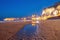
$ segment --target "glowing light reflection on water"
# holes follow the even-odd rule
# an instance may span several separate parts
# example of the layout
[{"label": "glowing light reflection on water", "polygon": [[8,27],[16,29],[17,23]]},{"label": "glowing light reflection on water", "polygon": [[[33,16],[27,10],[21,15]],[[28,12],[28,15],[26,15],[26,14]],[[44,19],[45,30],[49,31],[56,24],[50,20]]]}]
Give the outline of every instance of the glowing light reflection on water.
[{"label": "glowing light reflection on water", "polygon": [[36,40],[34,39],[36,35],[37,37],[38,31],[38,25],[34,26],[33,26],[30,24],[26,25],[25,24],[24,28],[23,28],[16,33],[15,35],[10,38],[10,39],[21,40],[34,40],[32,39]]}]

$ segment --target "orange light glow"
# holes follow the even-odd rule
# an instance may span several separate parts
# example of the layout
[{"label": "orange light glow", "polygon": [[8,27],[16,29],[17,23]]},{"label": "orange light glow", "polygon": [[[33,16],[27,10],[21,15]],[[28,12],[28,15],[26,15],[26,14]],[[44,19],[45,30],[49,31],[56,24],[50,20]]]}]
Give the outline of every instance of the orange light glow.
[{"label": "orange light glow", "polygon": [[56,8],[54,7],[47,8],[43,10],[42,15],[43,17],[41,18],[45,20],[52,17],[60,16],[60,6],[59,4]]},{"label": "orange light glow", "polygon": [[4,21],[11,21],[15,20],[15,18],[5,18]]}]

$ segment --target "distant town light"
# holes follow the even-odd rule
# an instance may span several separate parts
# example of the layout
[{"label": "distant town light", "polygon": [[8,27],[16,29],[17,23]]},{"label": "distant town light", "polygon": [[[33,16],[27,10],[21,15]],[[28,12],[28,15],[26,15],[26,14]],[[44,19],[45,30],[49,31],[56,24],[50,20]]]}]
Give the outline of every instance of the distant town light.
[{"label": "distant town light", "polygon": [[4,21],[14,21],[16,19],[14,18],[5,18]]},{"label": "distant town light", "polygon": [[36,23],[39,23],[39,21],[36,21]]}]

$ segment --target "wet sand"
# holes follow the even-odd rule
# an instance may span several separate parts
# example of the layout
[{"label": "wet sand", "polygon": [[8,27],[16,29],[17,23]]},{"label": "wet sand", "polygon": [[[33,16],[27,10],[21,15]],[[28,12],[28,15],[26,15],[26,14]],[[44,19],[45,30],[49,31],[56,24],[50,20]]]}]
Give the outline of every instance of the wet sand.
[{"label": "wet sand", "polygon": [[38,32],[37,36],[34,35],[34,38],[33,36],[31,40],[60,40],[60,19],[55,19],[57,20],[51,20],[39,21],[41,22],[37,25],[39,25]]},{"label": "wet sand", "polygon": [[[55,19],[57,20],[50,20],[40,21],[38,31],[39,31],[38,35],[41,40],[60,40],[60,19]],[[23,23],[17,22],[7,22],[9,23],[5,22],[7,23],[0,23],[0,40],[7,40],[15,34],[21,29],[25,26],[24,25],[28,24],[29,23],[21,22]],[[39,40],[39,39],[38,38],[38,40]]]},{"label": "wet sand", "polygon": [[57,20],[51,20],[41,21],[40,25],[39,23],[40,28],[39,29],[41,30],[40,35],[41,38],[45,40],[60,40],[60,19],[55,19]]},{"label": "wet sand", "polygon": [[12,36],[18,32],[18,31],[24,27],[24,25],[29,24],[25,22],[3,22],[5,23],[0,23],[0,40],[7,40]]}]

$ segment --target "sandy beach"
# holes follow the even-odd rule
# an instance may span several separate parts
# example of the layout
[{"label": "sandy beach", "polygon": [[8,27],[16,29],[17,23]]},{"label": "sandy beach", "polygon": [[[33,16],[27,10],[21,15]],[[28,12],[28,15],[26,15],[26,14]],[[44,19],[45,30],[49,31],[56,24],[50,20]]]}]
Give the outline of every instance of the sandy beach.
[{"label": "sandy beach", "polygon": [[[38,31],[39,29],[39,34],[38,32],[39,37],[43,40],[60,40],[60,19],[55,19],[57,20],[50,20],[40,21]],[[0,23],[0,40],[7,40],[15,34],[21,29],[25,26],[23,25],[29,24],[29,22],[25,23],[27,22],[21,22],[23,23],[19,22],[6,22],[4,23]]]},{"label": "sandy beach", "polygon": [[40,34],[43,39],[46,40],[60,40],[60,19],[55,19],[57,20],[51,20],[41,21],[41,23],[39,24],[41,32]]},{"label": "sandy beach", "polygon": [[24,27],[24,25],[29,24],[25,22],[3,22],[5,23],[0,23],[0,40],[7,40],[12,36],[18,32],[18,31]]}]

